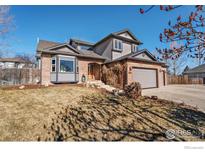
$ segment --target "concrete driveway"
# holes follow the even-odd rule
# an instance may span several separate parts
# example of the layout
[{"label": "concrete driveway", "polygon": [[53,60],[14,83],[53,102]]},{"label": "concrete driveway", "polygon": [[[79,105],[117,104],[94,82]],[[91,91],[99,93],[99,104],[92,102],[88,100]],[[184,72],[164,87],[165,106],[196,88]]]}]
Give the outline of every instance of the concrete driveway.
[{"label": "concrete driveway", "polygon": [[151,96],[158,96],[158,98],[169,100],[180,103],[184,102],[185,103],[193,106],[197,106],[199,109],[200,110],[205,112],[205,86],[203,85],[170,85],[160,88],[150,89],[146,89],[142,91],[142,95]]}]

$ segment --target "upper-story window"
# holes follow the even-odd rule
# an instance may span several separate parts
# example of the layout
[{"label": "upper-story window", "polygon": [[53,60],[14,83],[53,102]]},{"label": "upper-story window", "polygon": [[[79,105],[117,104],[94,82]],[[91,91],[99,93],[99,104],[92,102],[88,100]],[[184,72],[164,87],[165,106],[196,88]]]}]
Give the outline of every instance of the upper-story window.
[{"label": "upper-story window", "polygon": [[56,57],[53,57],[51,61],[51,72],[56,72]]},{"label": "upper-story window", "polygon": [[123,50],[123,42],[120,40],[114,39],[114,50],[118,50],[121,51]]},{"label": "upper-story window", "polygon": [[132,46],[132,50],[133,52],[137,52],[138,50],[138,46],[134,44]]},{"label": "upper-story window", "polygon": [[79,45],[78,48],[80,50],[88,50],[90,47],[91,46]]}]

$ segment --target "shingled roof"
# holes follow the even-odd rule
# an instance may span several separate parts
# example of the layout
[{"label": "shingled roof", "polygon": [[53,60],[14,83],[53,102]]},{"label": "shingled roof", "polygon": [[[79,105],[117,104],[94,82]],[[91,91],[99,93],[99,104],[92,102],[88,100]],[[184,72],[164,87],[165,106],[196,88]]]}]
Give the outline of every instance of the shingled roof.
[{"label": "shingled roof", "polygon": [[184,72],[184,74],[195,73],[205,73],[205,64],[202,64],[202,65],[195,67]]},{"label": "shingled roof", "polygon": [[49,41],[45,40],[39,40],[37,47],[37,51],[40,51],[45,49],[51,47],[62,44],[63,43]]},{"label": "shingled roof", "polygon": [[89,42],[77,39],[72,39],[74,38],[70,39],[71,43],[72,41],[76,43],[90,46],[94,45],[94,43]]},{"label": "shingled roof", "polygon": [[[71,55],[80,57],[91,58],[101,59],[105,60],[106,58],[95,53],[94,51],[90,50],[79,50],[74,48],[70,45],[67,43],[61,43],[49,41],[44,40],[40,40],[37,47],[37,52],[42,52],[52,54],[58,54]],[[78,51],[75,53],[70,53],[63,51],[48,50],[56,47],[60,47],[61,45],[63,46],[65,45],[72,49],[73,50]]]}]

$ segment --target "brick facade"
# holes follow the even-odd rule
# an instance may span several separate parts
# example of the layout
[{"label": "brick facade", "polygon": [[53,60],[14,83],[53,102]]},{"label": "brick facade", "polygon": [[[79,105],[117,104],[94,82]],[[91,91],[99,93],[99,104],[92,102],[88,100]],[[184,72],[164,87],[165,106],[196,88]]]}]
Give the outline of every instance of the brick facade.
[{"label": "brick facade", "polygon": [[[84,73],[85,76],[87,81],[88,79],[88,64],[91,63],[102,64],[103,62],[103,60],[96,60],[98,59],[94,60],[96,59],[86,58],[78,58],[78,62],[79,72],[79,83],[83,82],[82,81],[82,77]],[[96,72],[96,70],[93,71]]]},{"label": "brick facade", "polygon": [[[121,65],[126,64],[128,70],[124,71],[122,81],[121,83],[122,87],[126,84],[131,84],[129,83],[133,82],[132,69],[133,67],[148,68],[156,69],[157,71],[157,86],[159,87],[164,86],[164,85],[164,81],[167,86],[167,77],[166,68],[158,64],[148,64],[140,62],[128,61],[122,61],[124,62],[120,62],[110,63],[109,66],[110,67],[117,63],[120,63]],[[97,70],[96,71],[94,66],[94,74],[99,80],[100,78],[100,74],[96,74],[97,71],[101,71],[100,68],[101,70],[100,66],[102,63],[103,65],[103,60],[99,60],[90,58],[77,58],[78,62],[79,79],[79,83],[81,83],[83,74],[85,75],[87,81],[88,79],[89,81],[88,72],[88,64],[92,63],[101,64],[99,65],[97,65],[96,69],[99,69]],[[45,85],[46,84],[52,84],[50,80],[51,78],[50,74],[51,70],[51,55],[47,54],[42,54],[41,59],[41,84]],[[164,80],[164,76],[165,78],[165,82]]]},{"label": "brick facade", "polygon": [[49,54],[42,54],[41,57],[41,84],[43,85],[52,84],[50,81],[51,64],[51,55]]}]

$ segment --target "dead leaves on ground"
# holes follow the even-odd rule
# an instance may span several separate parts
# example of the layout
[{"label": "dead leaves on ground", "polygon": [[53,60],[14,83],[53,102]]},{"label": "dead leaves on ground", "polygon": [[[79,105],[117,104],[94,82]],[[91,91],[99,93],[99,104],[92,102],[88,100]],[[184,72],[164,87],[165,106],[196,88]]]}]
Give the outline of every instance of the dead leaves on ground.
[{"label": "dead leaves on ground", "polygon": [[98,94],[94,95],[90,95],[82,98],[80,102],[62,109],[62,110],[53,121],[50,126],[44,126],[47,135],[40,137],[39,140],[54,141],[168,141],[165,132],[170,129],[185,131],[189,130],[194,133],[192,135],[186,136],[177,133],[173,141],[185,141],[202,140],[199,135],[205,132],[205,114],[183,104],[178,104],[164,100],[154,100],[147,97],[141,97],[135,100],[120,96],[116,96],[105,94]]}]

